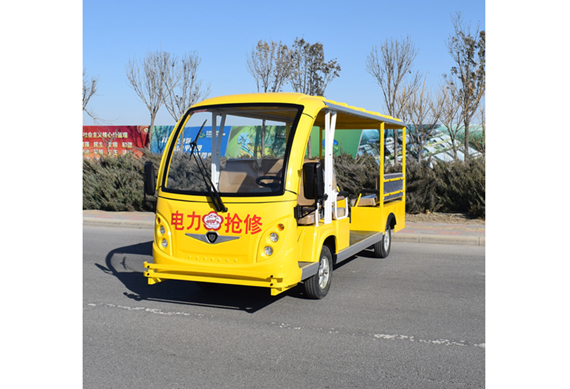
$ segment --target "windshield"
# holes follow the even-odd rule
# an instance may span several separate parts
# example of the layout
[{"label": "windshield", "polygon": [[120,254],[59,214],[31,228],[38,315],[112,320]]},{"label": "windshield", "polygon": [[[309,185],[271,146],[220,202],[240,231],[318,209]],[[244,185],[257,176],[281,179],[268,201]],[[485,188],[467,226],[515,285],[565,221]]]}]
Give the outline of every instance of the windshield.
[{"label": "windshield", "polygon": [[167,162],[162,188],[167,192],[211,195],[212,190],[222,195],[237,196],[277,195],[284,192],[284,173],[293,135],[301,112],[301,107],[290,105],[268,104],[210,106],[189,111],[190,116],[183,129],[178,129],[174,141],[168,151]]}]

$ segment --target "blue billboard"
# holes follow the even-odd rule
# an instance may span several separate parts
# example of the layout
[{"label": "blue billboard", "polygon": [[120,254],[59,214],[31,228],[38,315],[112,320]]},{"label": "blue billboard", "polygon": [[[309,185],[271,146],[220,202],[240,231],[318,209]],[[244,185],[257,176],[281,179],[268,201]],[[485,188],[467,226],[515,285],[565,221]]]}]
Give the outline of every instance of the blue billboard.
[{"label": "blue billboard", "polygon": [[[150,148],[151,152],[158,154],[162,154],[166,147],[169,138],[175,126],[153,126],[152,137]],[[202,131],[197,141],[197,150],[203,158],[210,156],[212,151],[212,130],[211,126],[205,126]],[[194,127],[185,127],[184,130],[182,147],[185,152],[189,152],[191,148],[191,144],[197,136],[200,126]],[[225,155],[228,140],[231,127],[225,125],[221,146],[221,155]],[[177,148],[181,146],[178,144]]]}]

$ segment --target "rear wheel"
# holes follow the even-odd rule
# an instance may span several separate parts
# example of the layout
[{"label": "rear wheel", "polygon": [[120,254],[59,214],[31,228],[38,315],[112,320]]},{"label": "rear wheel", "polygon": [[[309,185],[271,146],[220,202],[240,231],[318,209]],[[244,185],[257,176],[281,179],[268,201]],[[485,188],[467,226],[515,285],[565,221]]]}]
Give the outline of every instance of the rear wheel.
[{"label": "rear wheel", "polygon": [[330,288],[333,268],[333,261],[332,254],[328,246],[324,245],[320,255],[319,268],[317,273],[305,281],[305,292],[308,297],[314,299],[320,299],[326,296]]},{"label": "rear wheel", "polygon": [[374,252],[377,258],[385,258],[389,255],[391,247],[391,230],[390,225],[387,225],[382,240],[378,242],[374,245]]}]

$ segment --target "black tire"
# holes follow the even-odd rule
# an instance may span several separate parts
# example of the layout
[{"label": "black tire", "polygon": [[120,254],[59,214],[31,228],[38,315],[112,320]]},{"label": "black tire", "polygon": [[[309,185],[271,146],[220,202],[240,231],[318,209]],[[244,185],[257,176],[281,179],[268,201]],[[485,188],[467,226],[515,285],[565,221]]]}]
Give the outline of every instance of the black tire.
[{"label": "black tire", "polygon": [[376,257],[381,258],[387,258],[390,252],[392,239],[391,238],[391,229],[389,224],[388,224],[384,233],[381,241],[377,242],[374,246],[374,252]]},{"label": "black tire", "polygon": [[325,297],[329,291],[332,279],[333,265],[333,259],[332,254],[328,246],[324,245],[321,251],[319,264],[319,268],[316,274],[306,280],[304,284],[305,286],[305,292],[307,297],[313,299],[321,299]]}]

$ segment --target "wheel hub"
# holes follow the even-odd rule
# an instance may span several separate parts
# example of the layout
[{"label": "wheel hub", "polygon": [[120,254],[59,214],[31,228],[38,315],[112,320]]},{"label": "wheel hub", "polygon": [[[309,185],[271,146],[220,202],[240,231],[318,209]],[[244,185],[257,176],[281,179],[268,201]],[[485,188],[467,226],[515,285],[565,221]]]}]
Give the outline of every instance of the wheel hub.
[{"label": "wheel hub", "polygon": [[324,255],[321,259],[319,269],[319,285],[321,289],[324,289],[327,285],[329,281],[330,275],[329,261],[328,260]]},{"label": "wheel hub", "polygon": [[388,230],[386,230],[384,234],[384,250],[387,251],[390,246],[390,231]]}]

